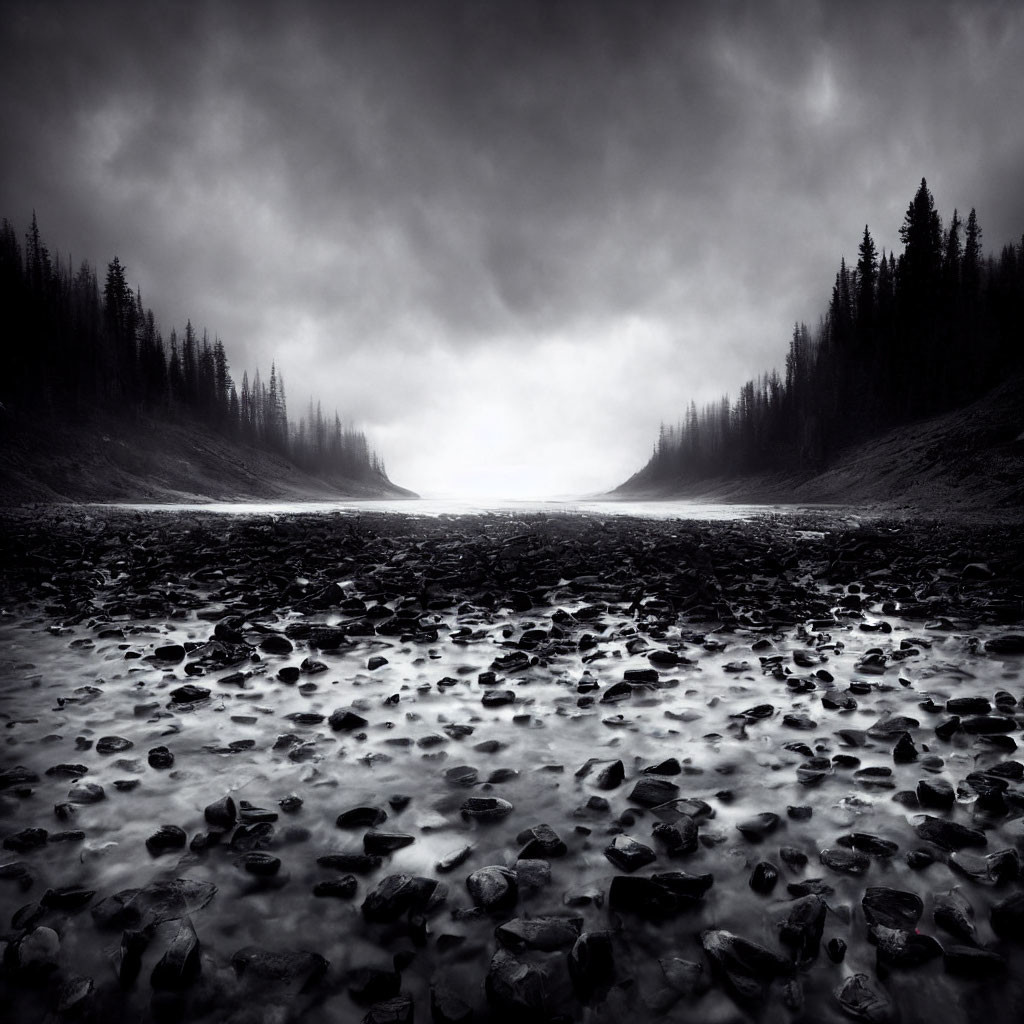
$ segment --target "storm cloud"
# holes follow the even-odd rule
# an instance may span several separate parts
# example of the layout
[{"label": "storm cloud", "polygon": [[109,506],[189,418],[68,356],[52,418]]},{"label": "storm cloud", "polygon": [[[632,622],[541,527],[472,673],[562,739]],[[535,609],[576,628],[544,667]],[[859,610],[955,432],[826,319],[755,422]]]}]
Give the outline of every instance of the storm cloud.
[{"label": "storm cloud", "polygon": [[842,254],[853,259],[866,221],[880,246],[893,249],[906,205],[924,175],[944,216],[976,206],[987,242],[998,245],[1024,232],[1024,10],[1017,3],[804,3],[560,2],[106,3],[0,2],[1,211],[23,229],[34,208],[50,245],[102,264],[118,253],[166,333],[188,317],[223,338],[237,378],[244,368],[283,369],[293,416],[313,395],[366,429],[396,482],[425,493],[562,494],[599,490],[623,480],[646,459],[660,420],[675,420],[690,399],[711,400],[782,360],[794,320],[817,321]]}]

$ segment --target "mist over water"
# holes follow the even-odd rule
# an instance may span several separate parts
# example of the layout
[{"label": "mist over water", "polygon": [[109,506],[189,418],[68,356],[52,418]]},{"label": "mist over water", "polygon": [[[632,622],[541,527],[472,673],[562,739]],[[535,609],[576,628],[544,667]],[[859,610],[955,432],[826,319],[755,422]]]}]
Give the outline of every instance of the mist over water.
[{"label": "mist over water", "polygon": [[451,516],[497,514],[505,516],[530,515],[539,513],[637,517],[641,518],[721,521],[744,520],[766,514],[796,514],[804,510],[797,506],[724,504],[677,501],[604,501],[580,499],[521,500],[507,499],[458,499],[369,500],[326,502],[239,502],[177,503],[133,503],[96,506],[102,508],[119,508],[143,512],[190,513],[203,512],[222,515],[358,514],[362,512],[383,512],[409,516]]}]

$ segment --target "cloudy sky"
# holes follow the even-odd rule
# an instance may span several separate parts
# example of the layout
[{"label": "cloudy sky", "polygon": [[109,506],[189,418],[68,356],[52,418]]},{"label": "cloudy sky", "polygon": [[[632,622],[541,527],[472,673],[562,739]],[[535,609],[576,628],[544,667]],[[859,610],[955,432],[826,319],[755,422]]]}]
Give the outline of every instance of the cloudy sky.
[{"label": "cloudy sky", "polygon": [[853,258],[866,222],[880,245],[891,249],[910,198],[924,175],[944,216],[976,206],[987,244],[997,246],[1024,233],[1024,6],[1018,2],[708,2],[516,0],[198,3],[0,0],[0,211],[24,231],[34,208],[49,246],[102,266],[117,253],[166,333],[189,318],[224,340],[235,375],[278,361],[294,415],[314,396],[366,430],[395,481],[425,494],[527,496],[594,492],[619,483],[646,461],[660,421],[675,419],[689,399],[710,400],[783,360],[794,320],[818,321],[841,255]]}]

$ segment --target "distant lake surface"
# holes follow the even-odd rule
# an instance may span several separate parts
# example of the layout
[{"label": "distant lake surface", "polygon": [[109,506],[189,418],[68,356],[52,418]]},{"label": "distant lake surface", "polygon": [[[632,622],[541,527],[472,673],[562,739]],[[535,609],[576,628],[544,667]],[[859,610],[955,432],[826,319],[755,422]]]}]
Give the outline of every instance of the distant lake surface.
[{"label": "distant lake surface", "polygon": [[[762,514],[792,514],[808,511],[808,506],[719,504],[682,501],[624,501],[560,500],[522,501],[495,500],[417,499],[413,500],[375,500],[324,502],[292,501],[264,502],[148,503],[121,504],[114,507],[150,512],[204,512],[221,515],[276,515],[381,512],[415,516],[452,516],[486,514],[515,515],[538,514],[586,514],[604,516],[628,516],[655,519],[713,520],[722,521],[746,520]],[[837,507],[834,511],[848,514],[854,510]]]}]

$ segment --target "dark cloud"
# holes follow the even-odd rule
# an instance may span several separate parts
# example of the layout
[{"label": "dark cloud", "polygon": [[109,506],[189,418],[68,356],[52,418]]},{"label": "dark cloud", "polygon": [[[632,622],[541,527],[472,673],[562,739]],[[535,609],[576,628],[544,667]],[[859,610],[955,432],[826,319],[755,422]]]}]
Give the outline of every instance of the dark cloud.
[{"label": "dark cloud", "polygon": [[[293,404],[313,390],[374,430],[395,476],[415,487],[462,486],[493,463],[544,466],[515,477],[516,484],[592,488],[612,483],[645,457],[659,418],[672,418],[688,398],[709,399],[781,359],[793,319],[816,320],[840,255],[853,256],[866,220],[882,245],[893,248],[904,209],[924,174],[944,214],[976,205],[989,242],[996,245],[1024,230],[1019,174],[1024,156],[1024,12],[1017,3],[624,3],[493,0],[367,3],[70,3],[0,2],[0,126],[7,150],[0,172],[0,210],[23,224],[34,207],[50,243],[102,262],[118,252],[166,329],[190,316],[223,337],[236,366],[283,364]],[[541,461],[519,458],[525,438]]]}]

